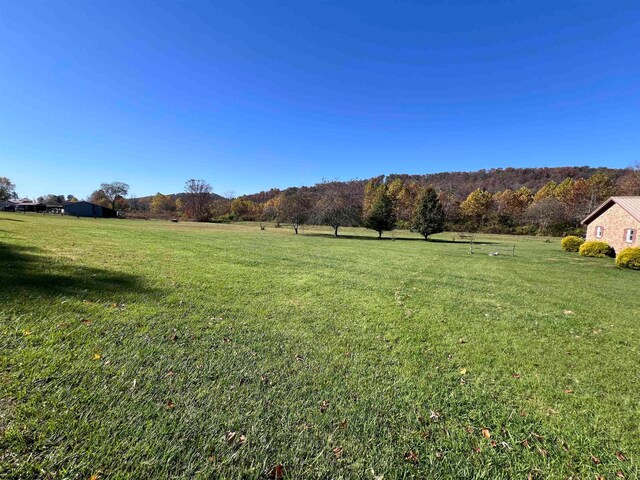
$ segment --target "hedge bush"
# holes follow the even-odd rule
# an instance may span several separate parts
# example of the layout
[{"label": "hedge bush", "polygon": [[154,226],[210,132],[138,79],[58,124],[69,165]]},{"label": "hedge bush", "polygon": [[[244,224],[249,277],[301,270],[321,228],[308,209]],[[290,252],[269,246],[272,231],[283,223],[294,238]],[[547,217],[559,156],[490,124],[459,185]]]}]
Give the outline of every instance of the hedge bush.
[{"label": "hedge bush", "polygon": [[612,247],[609,246],[606,242],[598,241],[586,241],[579,247],[579,251],[580,255],[588,257],[594,257],[599,258],[612,257],[616,255]]},{"label": "hedge bush", "polygon": [[623,250],[618,253],[616,257],[616,264],[618,267],[629,268],[633,269],[640,270],[640,247],[631,247]]},{"label": "hedge bush", "polygon": [[570,252],[579,252],[581,245],[585,242],[582,238],[575,236],[566,236],[561,241],[561,246],[562,250]]}]

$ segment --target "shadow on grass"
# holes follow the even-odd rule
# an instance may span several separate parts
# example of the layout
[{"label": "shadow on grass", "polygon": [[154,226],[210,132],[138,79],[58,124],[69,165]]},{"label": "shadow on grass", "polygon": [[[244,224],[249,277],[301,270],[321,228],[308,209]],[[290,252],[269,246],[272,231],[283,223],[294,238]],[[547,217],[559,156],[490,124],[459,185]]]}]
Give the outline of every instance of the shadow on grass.
[{"label": "shadow on grass", "polygon": [[15,218],[11,218],[4,217],[0,218],[0,221],[7,221],[20,222],[24,222],[24,220],[19,219]]},{"label": "shadow on grass", "polygon": [[[402,241],[404,242],[409,241],[413,242],[434,243],[459,244],[461,245],[466,244],[468,245],[470,242],[466,240],[459,240],[459,241],[443,239],[430,239],[426,242],[424,238],[414,237],[385,237],[379,238],[375,236],[365,236],[344,234],[340,234],[336,238],[332,232],[322,233],[324,232],[305,232],[303,236],[310,236],[327,238],[348,239],[374,241]],[[494,242],[480,242],[474,241],[474,244],[481,245],[498,245]]]},{"label": "shadow on grass", "polygon": [[40,249],[0,243],[0,302],[4,294],[25,293],[37,296],[74,296],[83,297],[89,294],[110,294],[149,293],[153,290],[144,286],[142,279],[138,276],[79,265],[72,265],[42,254]]}]

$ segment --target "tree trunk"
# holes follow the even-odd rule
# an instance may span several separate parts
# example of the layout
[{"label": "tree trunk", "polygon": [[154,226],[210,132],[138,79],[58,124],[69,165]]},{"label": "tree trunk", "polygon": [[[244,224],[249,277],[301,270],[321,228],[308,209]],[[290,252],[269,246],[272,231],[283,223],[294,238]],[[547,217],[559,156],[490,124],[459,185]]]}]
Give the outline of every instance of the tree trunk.
[{"label": "tree trunk", "polygon": [[382,230],[379,230],[378,232],[379,234],[378,239],[381,239],[382,235]]},{"label": "tree trunk", "polygon": [[296,234],[298,234],[298,224],[296,223],[294,223],[293,226],[295,233]]},{"label": "tree trunk", "polygon": [[338,230],[339,226],[334,226],[334,236],[337,237],[338,237]]}]

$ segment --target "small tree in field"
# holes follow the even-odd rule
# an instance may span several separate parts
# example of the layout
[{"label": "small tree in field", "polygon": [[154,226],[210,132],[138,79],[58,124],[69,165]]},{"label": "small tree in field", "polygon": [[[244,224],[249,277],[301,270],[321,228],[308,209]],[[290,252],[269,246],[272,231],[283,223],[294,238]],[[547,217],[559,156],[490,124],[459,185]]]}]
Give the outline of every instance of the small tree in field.
[{"label": "small tree in field", "polygon": [[355,225],[359,222],[361,215],[361,207],[356,198],[348,193],[335,190],[330,190],[322,196],[316,205],[313,217],[318,224],[331,226],[334,230],[335,237],[338,237],[338,228],[341,226],[350,226]]},{"label": "small tree in field", "polygon": [[424,236],[426,241],[430,235],[444,231],[445,218],[445,214],[436,192],[431,186],[422,191],[415,208],[412,223],[412,228]]},{"label": "small tree in field", "polygon": [[210,217],[210,213],[209,209],[212,198],[212,188],[205,180],[191,179],[185,183],[185,194],[183,207],[186,213],[197,221],[208,221]]},{"label": "small tree in field", "polygon": [[304,223],[309,219],[311,212],[312,200],[311,195],[307,192],[297,188],[286,189],[281,196],[278,209],[278,222],[290,222],[294,230],[295,234],[298,234],[299,226]]},{"label": "small tree in field", "polygon": [[395,229],[397,220],[394,206],[392,200],[388,194],[386,185],[382,184],[376,188],[375,192],[372,196],[369,209],[365,213],[364,223],[367,228],[377,231],[381,239],[383,231],[390,231]]}]

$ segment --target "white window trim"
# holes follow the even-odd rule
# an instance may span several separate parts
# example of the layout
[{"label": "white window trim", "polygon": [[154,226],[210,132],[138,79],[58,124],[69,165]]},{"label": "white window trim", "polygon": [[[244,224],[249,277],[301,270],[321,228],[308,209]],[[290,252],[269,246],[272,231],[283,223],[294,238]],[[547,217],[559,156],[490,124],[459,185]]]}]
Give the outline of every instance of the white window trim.
[{"label": "white window trim", "polygon": [[633,243],[635,240],[636,231],[633,229],[629,228],[625,230],[625,242],[628,243]]},{"label": "white window trim", "polygon": [[595,237],[598,238],[602,238],[603,236],[603,230],[604,230],[602,226],[596,226],[595,229]]}]

